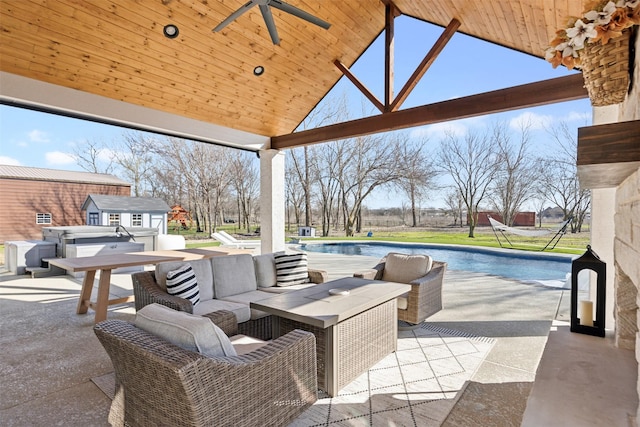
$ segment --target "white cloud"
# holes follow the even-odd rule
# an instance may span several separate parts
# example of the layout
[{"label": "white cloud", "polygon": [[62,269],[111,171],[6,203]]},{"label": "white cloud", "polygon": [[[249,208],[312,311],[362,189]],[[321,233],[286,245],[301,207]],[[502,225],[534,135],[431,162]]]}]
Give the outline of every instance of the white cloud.
[{"label": "white cloud", "polygon": [[16,159],[6,156],[0,156],[0,164],[14,166],[21,166],[21,163]]},{"label": "white cloud", "polygon": [[47,152],[45,155],[46,161],[48,165],[65,165],[75,163],[75,158],[72,156],[70,154],[58,151],[54,151],[52,152]]},{"label": "white cloud", "polygon": [[550,115],[543,115],[527,111],[526,111],[513,118],[509,122],[509,127],[515,130],[520,130],[527,126],[528,126],[533,130],[539,130],[549,128],[553,121],[554,121],[554,117]]},{"label": "white cloud", "polygon": [[470,118],[457,120],[429,125],[416,128],[411,131],[410,136],[412,138],[422,138],[427,137],[432,140],[441,140],[448,134],[452,134],[456,137],[462,137],[468,133],[471,128],[483,128],[485,125],[483,117],[474,117]]},{"label": "white cloud", "polygon": [[50,142],[50,140],[46,132],[44,132],[36,129],[29,132],[28,136],[31,142],[42,143],[46,143]]},{"label": "white cloud", "polygon": [[578,112],[572,111],[567,114],[565,118],[566,121],[578,121],[585,124],[585,125],[591,123],[592,119],[592,113],[590,112]]},{"label": "white cloud", "polygon": [[116,152],[112,150],[107,148],[104,148],[99,150],[97,157],[100,160],[105,162],[109,162],[113,160],[117,153]]}]

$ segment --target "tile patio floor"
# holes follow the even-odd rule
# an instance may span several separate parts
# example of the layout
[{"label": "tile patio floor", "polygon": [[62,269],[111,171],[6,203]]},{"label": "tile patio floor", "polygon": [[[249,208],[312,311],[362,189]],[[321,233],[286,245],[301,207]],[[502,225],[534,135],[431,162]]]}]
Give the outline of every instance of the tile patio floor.
[{"label": "tile patio floor", "polygon": [[[547,426],[547,420],[563,420],[562,425],[598,425],[601,408],[613,408],[616,413],[611,425],[626,426],[637,405],[636,388],[637,365],[633,352],[613,349],[610,339],[584,340],[576,334],[552,335],[549,349],[544,351],[553,319],[568,320],[566,298],[561,298],[563,291],[534,286],[492,276],[450,271],[446,276],[444,290],[444,310],[427,320],[430,325],[495,339],[495,344],[442,424],[446,426],[519,426]],[[3,379],[0,389],[0,424],[8,426],[105,426],[110,401],[89,379],[112,371],[111,362],[93,334],[93,311],[86,315],[74,314],[81,281],[68,276],[34,279],[0,273],[0,373]],[[553,374],[556,366],[583,366],[566,360],[564,346],[572,347],[571,358],[580,353],[613,361],[618,375],[595,379],[588,370],[573,369],[570,382]],[[376,260],[368,257],[331,255],[310,253],[310,266],[327,270],[332,278],[342,277],[360,269],[372,267]],[[111,289],[115,297],[132,293],[129,274],[113,275]],[[598,396],[600,406],[589,405],[590,387],[603,387],[602,381],[617,392],[613,395]],[[130,304],[110,307],[109,317],[130,320],[135,312]],[[581,399],[566,399],[563,405],[547,398],[549,390],[561,390],[578,395]],[[536,375],[543,351],[545,355],[540,372]]]}]

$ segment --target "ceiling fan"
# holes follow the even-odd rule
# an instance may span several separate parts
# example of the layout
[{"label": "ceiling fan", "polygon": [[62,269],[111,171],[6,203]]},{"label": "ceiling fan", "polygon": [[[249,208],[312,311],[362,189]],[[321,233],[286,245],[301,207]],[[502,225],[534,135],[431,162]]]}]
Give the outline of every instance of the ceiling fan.
[{"label": "ceiling fan", "polygon": [[278,46],[280,41],[270,7],[274,7],[284,12],[288,13],[325,29],[329,28],[331,24],[304,11],[279,0],[250,0],[242,6],[214,28],[212,31],[217,32],[224,28],[237,18],[253,7],[258,5],[266,24],[273,43]]}]

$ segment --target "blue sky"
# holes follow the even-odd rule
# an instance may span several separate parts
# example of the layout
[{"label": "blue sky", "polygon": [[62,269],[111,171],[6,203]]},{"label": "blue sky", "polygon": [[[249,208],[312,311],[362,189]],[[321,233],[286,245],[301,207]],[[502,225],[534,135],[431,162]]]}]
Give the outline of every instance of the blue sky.
[{"label": "blue sky", "polygon": [[[570,73],[563,68],[554,69],[544,60],[494,45],[457,33],[424,76],[401,108],[406,108],[541,80],[563,76]],[[0,106],[0,164],[8,164],[69,170],[80,170],[70,155],[75,146],[85,141],[108,142],[117,140],[126,131],[121,128],[4,106]],[[534,139],[537,151],[554,150],[543,128],[563,120],[576,127],[591,124],[591,108],[589,100],[576,101],[416,128],[407,131],[414,137],[428,137],[435,149],[445,130],[463,133],[468,130],[483,130],[499,119],[515,127],[520,120],[530,120],[534,126]],[[399,91],[441,33],[443,29],[402,15],[395,21],[395,93]],[[379,98],[383,100],[384,72],[383,36],[381,36],[350,70]],[[346,93],[355,117],[360,114],[364,96],[344,77],[333,89],[336,94]],[[373,206],[398,205],[387,199],[382,191]]]}]

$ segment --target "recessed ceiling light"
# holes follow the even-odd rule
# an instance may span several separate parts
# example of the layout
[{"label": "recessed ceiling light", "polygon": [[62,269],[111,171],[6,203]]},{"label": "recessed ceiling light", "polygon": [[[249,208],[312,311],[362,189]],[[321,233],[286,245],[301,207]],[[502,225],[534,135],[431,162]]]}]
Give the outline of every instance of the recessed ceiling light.
[{"label": "recessed ceiling light", "polygon": [[173,24],[169,24],[164,26],[163,31],[164,36],[171,39],[176,38],[179,34],[179,30],[177,26]]},{"label": "recessed ceiling light", "polygon": [[264,67],[259,65],[254,68],[253,72],[255,76],[261,76],[264,72],[265,71]]}]

